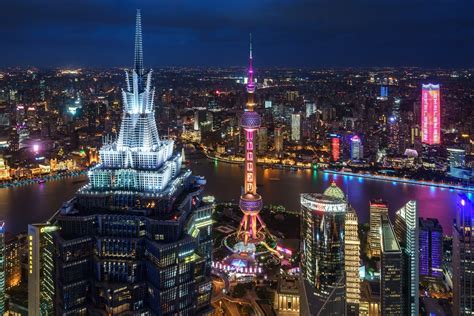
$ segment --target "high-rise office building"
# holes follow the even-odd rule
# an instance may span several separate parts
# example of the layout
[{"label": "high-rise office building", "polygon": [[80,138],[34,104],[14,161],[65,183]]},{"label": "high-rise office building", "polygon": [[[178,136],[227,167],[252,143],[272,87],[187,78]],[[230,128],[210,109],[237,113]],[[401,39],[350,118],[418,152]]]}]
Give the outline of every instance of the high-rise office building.
[{"label": "high-rise office building", "polygon": [[59,229],[57,226],[46,223],[44,224],[31,224],[28,228],[28,255],[29,259],[28,266],[28,315],[36,316],[49,315],[55,315],[55,310],[54,305],[55,289],[56,289],[54,280],[55,270],[55,263],[53,233]]},{"label": "high-rise office building", "polygon": [[27,239],[27,235],[23,234],[20,234],[7,239],[6,238],[5,245],[5,285],[7,290],[18,285],[22,282],[22,257],[25,252],[26,254]]},{"label": "high-rise office building", "polygon": [[258,129],[258,151],[260,155],[264,155],[267,151],[268,145],[268,135],[267,131],[268,131],[267,127],[266,127],[263,126]]},{"label": "high-rise office building", "polygon": [[315,301],[309,304],[316,309],[311,311],[325,315],[337,315],[345,312],[345,310],[356,311],[358,307],[358,295],[360,291],[357,274],[354,269],[359,266],[359,248],[357,230],[357,218],[354,211],[350,210],[343,191],[333,183],[321,194],[301,194],[301,218],[301,238],[303,245],[301,261],[301,274],[305,284],[305,301]]},{"label": "high-rise office building", "polygon": [[464,194],[461,194],[458,204],[458,210],[456,216],[456,220],[453,226],[453,256],[452,260],[453,270],[453,316],[474,315],[474,240],[472,232],[474,231],[474,202]]},{"label": "high-rise office building", "polygon": [[421,278],[430,280],[430,279],[442,277],[443,241],[443,231],[442,227],[437,219],[431,218],[424,219],[420,217],[419,222],[420,231],[419,234],[419,247],[420,251],[419,256],[419,273]]},{"label": "high-rise office building", "polygon": [[359,136],[355,135],[350,139],[351,144],[350,151],[350,156],[351,160],[359,160],[363,159],[363,148],[362,141]]},{"label": "high-rise office building", "polygon": [[291,116],[291,140],[295,142],[299,142],[301,139],[302,119],[302,117],[300,113],[293,113]]},{"label": "high-rise office building", "polygon": [[274,132],[274,144],[275,152],[277,155],[281,155],[283,151],[284,145],[283,131],[283,127],[279,126],[281,127],[275,127]]},{"label": "high-rise office building", "polygon": [[89,171],[89,183],[81,188],[72,200],[64,204],[54,219],[60,230],[54,233],[55,251],[55,313],[62,315],[200,315],[209,313],[212,286],[210,276],[212,244],[211,235],[211,219],[212,205],[203,203],[204,178],[192,176],[191,171],[182,167],[182,156],[173,150],[174,144],[173,140],[160,139],[155,121],[154,92],[151,81],[153,72],[144,70],[140,10],[136,18],[135,53],[134,68],[126,73],[126,87],[123,91],[123,111],[120,131],[116,141],[106,141],[100,151],[100,162]]},{"label": "high-rise office building", "polygon": [[454,148],[447,148],[448,154],[448,159],[450,168],[461,168],[465,166],[465,151],[464,149]]},{"label": "high-rise office building", "polygon": [[316,104],[313,102],[305,101],[305,114],[306,118],[308,118],[315,113],[316,113]]},{"label": "high-rise office building", "polygon": [[421,118],[422,142],[425,144],[432,145],[441,144],[440,135],[441,128],[440,123],[440,88],[439,84],[423,84],[422,87],[421,114]]},{"label": "high-rise office building", "polygon": [[387,215],[382,213],[380,223],[381,264],[380,281],[381,313],[383,315],[392,316],[403,315],[401,302],[402,300],[402,275],[401,271],[403,266],[402,251],[396,237],[394,229]]},{"label": "high-rise office building", "polygon": [[359,315],[360,293],[360,277],[359,273],[360,261],[360,242],[358,232],[358,220],[356,212],[351,208],[349,208],[345,215],[344,230],[344,262],[346,298],[346,315]]},{"label": "high-rise office building", "polygon": [[368,239],[369,247],[371,255],[375,257],[380,257],[380,251],[381,247],[380,242],[380,235],[381,223],[380,216],[383,214],[388,214],[388,204],[381,200],[372,200],[369,205],[370,215],[370,229]]},{"label": "high-rise office building", "polygon": [[381,87],[380,85],[380,97],[378,97],[382,100],[387,100],[388,98],[388,94],[389,90],[388,86],[386,86],[382,85]]},{"label": "high-rise office building", "polygon": [[395,230],[397,239],[402,250],[403,258],[402,280],[403,290],[401,303],[402,309],[404,315],[412,315],[417,316],[419,312],[419,253],[418,249],[419,245],[419,235],[418,210],[416,201],[411,200],[404,205],[401,209],[396,212],[395,223]]},{"label": "high-rise office building", "polygon": [[335,162],[339,161],[340,155],[340,139],[338,135],[334,135],[331,139],[331,153],[333,161]]},{"label": "high-rise office building", "polygon": [[208,119],[206,111],[198,109],[194,113],[194,130],[197,131],[201,129],[201,125],[206,122],[207,122],[207,118]]}]

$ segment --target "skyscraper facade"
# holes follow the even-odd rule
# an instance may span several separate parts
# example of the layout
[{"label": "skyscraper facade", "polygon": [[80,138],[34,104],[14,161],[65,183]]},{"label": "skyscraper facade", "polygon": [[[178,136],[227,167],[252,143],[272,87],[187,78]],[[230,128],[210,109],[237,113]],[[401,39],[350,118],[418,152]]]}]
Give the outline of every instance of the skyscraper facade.
[{"label": "skyscraper facade", "polygon": [[89,183],[80,189],[72,200],[64,204],[54,218],[60,230],[54,233],[55,249],[55,307],[57,315],[169,315],[173,314],[188,315],[206,314],[210,311],[211,282],[210,277],[212,242],[211,237],[211,206],[202,201],[205,179],[194,177],[189,170],[182,168],[182,156],[174,150],[173,140],[160,140],[155,122],[154,93],[152,86],[152,71],[146,71],[143,66],[141,19],[140,11],[137,11],[134,68],[126,73],[126,87],[123,91],[123,113],[119,135],[115,141],[107,140],[100,151],[100,162],[89,171]]},{"label": "skyscraper facade", "polygon": [[447,148],[448,154],[448,159],[450,168],[460,168],[465,166],[465,155],[466,153],[464,149],[454,148]]},{"label": "skyscraper facade", "polygon": [[357,230],[357,218],[354,211],[350,210],[343,191],[333,183],[321,194],[307,193],[301,195],[301,237],[303,249],[301,260],[302,277],[314,290],[306,292],[314,292],[319,310],[324,315],[335,315],[349,311],[356,314],[358,307],[360,290],[358,276],[359,258],[360,254]]},{"label": "skyscraper facade", "polygon": [[265,155],[266,151],[267,153],[268,143],[268,135],[267,131],[268,131],[267,127],[260,127],[258,131],[258,151],[260,155]]},{"label": "skyscraper facade", "polygon": [[463,194],[459,197],[457,217],[453,227],[453,257],[452,261],[453,267],[453,315],[457,316],[474,315],[474,238],[472,233],[474,229],[474,202]]},{"label": "skyscraper facade", "polygon": [[436,145],[441,143],[440,136],[440,129],[441,131],[440,122],[440,88],[439,84],[422,84],[421,116],[422,136],[422,143],[430,145]]},{"label": "skyscraper facade", "polygon": [[355,135],[351,138],[350,156],[351,160],[359,160],[363,159],[363,150],[362,141],[359,136]]},{"label": "skyscraper facade", "polygon": [[282,154],[284,146],[283,131],[283,127],[279,126],[281,127],[275,127],[274,132],[274,147],[276,155],[278,156]]},{"label": "skyscraper facade", "polygon": [[295,142],[299,142],[301,139],[302,118],[302,117],[300,113],[295,113],[291,115],[291,140]]},{"label": "skyscraper facade", "polygon": [[419,262],[419,235],[418,210],[416,201],[412,200],[404,205],[401,209],[396,212],[395,223],[395,230],[397,238],[403,254],[403,268],[401,272],[402,274],[403,293],[401,302],[402,308],[404,314],[417,316],[419,313]]},{"label": "skyscraper facade", "polygon": [[360,277],[359,273],[360,261],[360,242],[358,234],[358,219],[355,210],[349,207],[345,215],[344,228],[344,259],[346,303],[346,315],[359,315],[360,293]]},{"label": "skyscraper facade", "polygon": [[333,135],[331,139],[331,152],[332,160],[335,162],[339,161],[340,155],[340,139],[338,135]]},{"label": "skyscraper facade", "polygon": [[381,255],[380,291],[381,303],[381,314],[389,316],[404,315],[401,302],[402,300],[402,273],[401,273],[403,265],[402,252],[396,237],[394,229],[387,215],[383,214],[381,217],[380,231]]},{"label": "skyscraper facade", "polygon": [[36,316],[49,315],[55,315],[54,303],[55,287],[54,279],[55,265],[53,233],[59,229],[57,226],[46,223],[47,224],[33,224],[28,226],[28,255],[29,259],[28,268],[28,315]]},{"label": "skyscraper facade", "polygon": [[383,214],[388,214],[388,204],[381,200],[371,200],[369,205],[370,215],[370,229],[368,239],[369,247],[371,255],[376,257],[380,257],[380,252],[381,246],[380,242],[381,216]]},{"label": "skyscraper facade", "polygon": [[419,238],[419,247],[420,251],[419,258],[419,273],[421,278],[430,280],[430,279],[442,277],[443,240],[443,231],[442,227],[437,219],[431,218],[424,219],[420,217],[419,222],[420,229]]},{"label": "skyscraper facade", "polygon": [[25,252],[26,254],[27,234],[19,234],[8,239],[5,243],[5,286],[7,290],[18,285],[22,282],[22,257]]}]

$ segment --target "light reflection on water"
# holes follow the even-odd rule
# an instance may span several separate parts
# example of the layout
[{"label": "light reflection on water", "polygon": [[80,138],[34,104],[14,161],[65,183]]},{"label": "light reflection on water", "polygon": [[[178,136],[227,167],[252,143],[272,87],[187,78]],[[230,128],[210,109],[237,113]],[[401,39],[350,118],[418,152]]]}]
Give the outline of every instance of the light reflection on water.
[{"label": "light reflection on water", "polygon": [[[356,210],[358,214],[360,222],[367,222],[369,218],[368,206],[370,199],[381,198],[388,201],[391,216],[410,199],[418,200],[420,216],[438,218],[444,229],[445,233],[451,233],[452,221],[455,217],[456,203],[459,191],[450,189],[445,189],[401,183],[395,183],[362,178],[324,173],[313,170],[301,170],[295,171],[276,169],[265,169],[258,167],[258,192],[263,196],[264,203],[281,204],[292,210],[299,210],[299,193],[314,192],[321,192],[333,181],[342,188],[349,197],[349,201]],[[6,221],[7,231],[14,232],[26,231],[28,223],[42,222],[48,219],[59,208],[62,203],[72,197],[75,191],[85,183],[77,181],[86,177],[80,178],[68,178],[42,184],[36,184],[14,188],[0,189],[0,214]],[[215,195],[218,200],[237,202],[240,194],[243,180],[243,169],[237,165],[233,165],[204,160],[197,160],[190,165],[194,174],[206,176],[207,180],[206,194]],[[467,193],[468,197],[472,198],[472,193]]]},{"label": "light reflection on water", "polygon": [[[357,211],[360,222],[367,222],[369,218],[369,200],[379,198],[386,200],[389,204],[390,214],[392,215],[407,202],[412,199],[418,200],[420,217],[433,217],[438,218],[445,232],[451,234],[452,221],[455,217],[456,201],[460,191],[451,189],[442,190],[440,188],[416,185],[404,183],[381,181],[351,176],[346,176],[306,170],[292,171],[285,169],[264,169],[259,167],[257,181],[260,185],[258,189],[265,203],[281,204],[291,210],[299,210],[299,194],[305,192],[322,192],[334,180],[349,197],[349,202]],[[191,164],[194,174],[204,175],[208,177],[206,193],[214,195],[220,200],[238,200],[243,179],[243,171],[239,166],[219,163],[217,167],[218,171],[217,177],[209,177],[214,174],[209,172],[209,163],[202,160],[200,164]]]}]

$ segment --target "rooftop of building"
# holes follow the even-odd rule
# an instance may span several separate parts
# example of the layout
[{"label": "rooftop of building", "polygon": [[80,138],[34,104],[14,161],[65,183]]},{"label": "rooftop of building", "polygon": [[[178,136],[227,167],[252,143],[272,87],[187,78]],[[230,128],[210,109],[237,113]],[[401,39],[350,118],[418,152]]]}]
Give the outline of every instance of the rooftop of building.
[{"label": "rooftop of building", "polygon": [[333,181],[329,187],[323,192],[323,195],[340,199],[344,199],[345,201],[345,195],[341,188],[338,187],[334,181]]},{"label": "rooftop of building", "polygon": [[292,294],[299,295],[299,282],[297,278],[296,277],[288,276],[283,276],[279,278],[278,285],[278,293],[285,294]]},{"label": "rooftop of building", "polygon": [[384,208],[388,208],[388,203],[385,201],[381,199],[371,199],[369,203],[371,207],[377,207]]},{"label": "rooftop of building", "polygon": [[419,220],[419,226],[421,230],[432,230],[443,231],[442,227],[437,218],[424,218],[420,217]]},{"label": "rooftop of building", "polygon": [[395,234],[393,227],[387,215],[382,215],[381,222],[381,235],[382,241],[381,239],[382,252],[399,252],[402,250],[401,249],[397,240]]}]

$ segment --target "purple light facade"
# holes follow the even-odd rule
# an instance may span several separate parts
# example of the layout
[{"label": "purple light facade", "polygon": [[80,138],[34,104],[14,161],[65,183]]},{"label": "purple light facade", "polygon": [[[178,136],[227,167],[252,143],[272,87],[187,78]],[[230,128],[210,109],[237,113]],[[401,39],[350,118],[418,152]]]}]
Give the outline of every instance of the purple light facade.
[{"label": "purple light facade", "polygon": [[255,150],[256,138],[256,132],[261,125],[261,117],[255,110],[254,92],[255,92],[252,48],[251,35],[250,36],[249,57],[248,80],[246,89],[248,98],[245,110],[241,118],[241,126],[245,132],[245,162],[244,185],[244,191],[240,198],[239,206],[243,214],[243,217],[238,228],[237,237],[242,241],[244,245],[259,243],[265,238],[264,229],[265,231],[265,225],[259,215],[259,213],[263,206],[262,198],[257,192],[256,154]]}]

